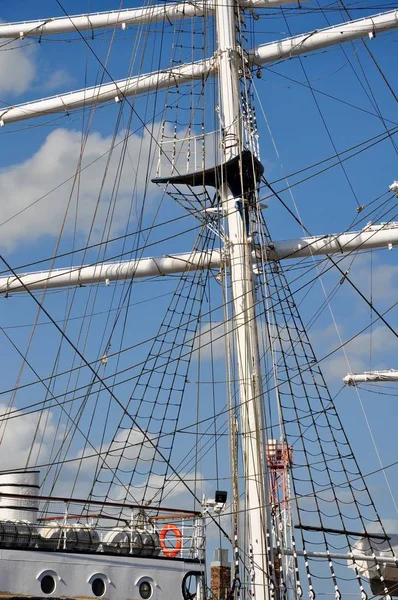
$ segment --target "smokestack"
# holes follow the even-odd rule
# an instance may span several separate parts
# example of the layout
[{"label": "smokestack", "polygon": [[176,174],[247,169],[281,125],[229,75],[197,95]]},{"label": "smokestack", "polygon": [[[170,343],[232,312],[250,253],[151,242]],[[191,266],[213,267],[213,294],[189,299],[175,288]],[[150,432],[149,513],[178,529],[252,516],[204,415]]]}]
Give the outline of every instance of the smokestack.
[{"label": "smokestack", "polygon": [[228,549],[217,548],[214,553],[214,560],[211,564],[210,579],[211,596],[212,600],[226,600],[231,586],[231,565],[228,561]]}]

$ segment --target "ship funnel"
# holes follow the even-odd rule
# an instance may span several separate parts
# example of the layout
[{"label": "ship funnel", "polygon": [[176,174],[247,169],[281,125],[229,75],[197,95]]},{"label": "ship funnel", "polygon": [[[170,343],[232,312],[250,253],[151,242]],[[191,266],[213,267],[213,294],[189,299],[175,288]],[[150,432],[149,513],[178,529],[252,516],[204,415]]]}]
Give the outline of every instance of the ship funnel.
[{"label": "ship funnel", "polygon": [[[26,498],[26,496],[38,496],[39,492],[39,471],[26,471],[22,472],[0,474],[0,521],[27,521],[33,524],[37,523],[37,516],[39,503],[38,499],[30,498]],[[11,494],[15,497],[7,496],[2,496],[2,494]]]}]

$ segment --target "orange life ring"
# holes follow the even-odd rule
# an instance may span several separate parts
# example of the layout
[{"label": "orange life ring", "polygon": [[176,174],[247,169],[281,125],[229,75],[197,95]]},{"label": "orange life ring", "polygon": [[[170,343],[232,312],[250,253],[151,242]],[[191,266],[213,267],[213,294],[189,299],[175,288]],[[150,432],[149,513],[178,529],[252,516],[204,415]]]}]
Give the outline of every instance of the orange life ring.
[{"label": "orange life ring", "polygon": [[[159,536],[161,549],[164,555],[169,558],[173,558],[177,556],[180,552],[182,547],[182,536],[181,532],[178,527],[174,524],[166,524],[163,528]],[[168,532],[172,532],[176,539],[176,545],[172,548],[168,548],[165,541],[167,536]]]}]

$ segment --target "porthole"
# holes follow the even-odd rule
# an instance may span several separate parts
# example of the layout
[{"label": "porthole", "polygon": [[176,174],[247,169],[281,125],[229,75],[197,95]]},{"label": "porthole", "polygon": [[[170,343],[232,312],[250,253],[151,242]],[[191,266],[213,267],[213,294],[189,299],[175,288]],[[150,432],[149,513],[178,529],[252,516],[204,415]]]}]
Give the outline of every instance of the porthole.
[{"label": "porthole", "polygon": [[54,592],[56,585],[54,577],[50,575],[46,575],[41,578],[40,583],[42,592],[46,594],[51,594]]},{"label": "porthole", "polygon": [[97,597],[102,597],[106,590],[104,579],[96,577],[91,583],[92,589],[93,594]]},{"label": "porthole", "polygon": [[139,587],[139,591],[140,595],[143,600],[148,600],[152,595],[152,588],[151,584],[147,581],[144,581],[140,583]]},{"label": "porthole", "polygon": [[185,600],[193,600],[196,598],[198,590],[198,585],[201,584],[201,589],[203,589],[203,580],[204,574],[201,572],[195,571],[191,571],[186,573],[183,579],[182,584],[182,595]]}]

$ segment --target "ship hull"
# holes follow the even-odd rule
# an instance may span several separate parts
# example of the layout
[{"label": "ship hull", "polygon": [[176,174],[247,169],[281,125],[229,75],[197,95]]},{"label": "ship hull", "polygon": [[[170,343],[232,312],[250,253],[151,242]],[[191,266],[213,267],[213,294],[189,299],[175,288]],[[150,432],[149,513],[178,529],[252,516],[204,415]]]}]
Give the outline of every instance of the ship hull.
[{"label": "ship hull", "polygon": [[[0,554],[0,597],[15,600],[24,598],[61,598],[65,600],[79,600],[98,597],[109,600],[140,600],[144,596],[151,600],[176,600],[183,597],[183,586],[190,574],[199,581],[205,567],[197,561],[186,559],[168,559],[161,557],[140,557],[54,552],[30,550],[1,549]],[[143,582],[149,583],[143,589],[139,589]]]}]

